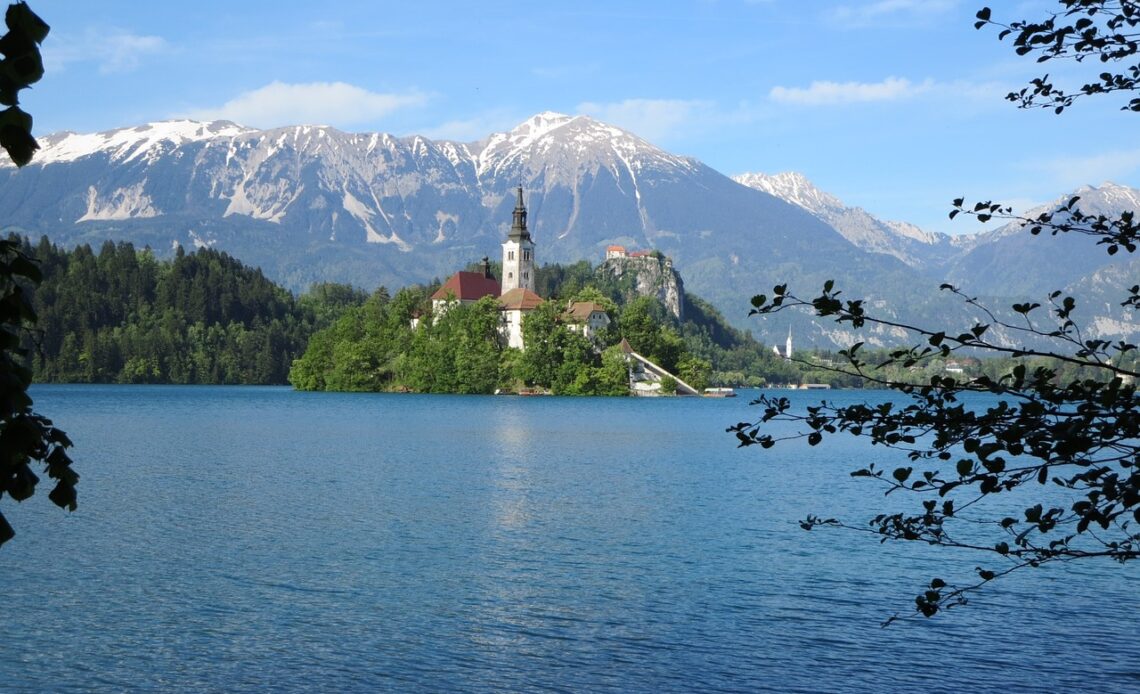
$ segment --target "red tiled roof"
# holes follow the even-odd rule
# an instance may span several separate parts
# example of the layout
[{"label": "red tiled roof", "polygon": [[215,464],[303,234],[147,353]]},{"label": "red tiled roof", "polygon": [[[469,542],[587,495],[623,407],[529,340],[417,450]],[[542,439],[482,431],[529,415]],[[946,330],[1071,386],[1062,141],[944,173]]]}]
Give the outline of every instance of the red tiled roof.
[{"label": "red tiled roof", "polygon": [[532,310],[543,303],[543,299],[532,291],[524,288],[515,288],[508,291],[499,298],[499,302],[502,309],[508,310],[513,309],[527,311]]},{"label": "red tiled roof", "polygon": [[431,300],[446,300],[475,301],[486,296],[499,297],[500,293],[500,286],[498,281],[493,278],[488,278],[482,273],[476,272],[458,271],[432,295]]},{"label": "red tiled roof", "polygon": [[611,245],[606,248],[606,252],[615,251],[625,252],[625,247],[620,245]]}]

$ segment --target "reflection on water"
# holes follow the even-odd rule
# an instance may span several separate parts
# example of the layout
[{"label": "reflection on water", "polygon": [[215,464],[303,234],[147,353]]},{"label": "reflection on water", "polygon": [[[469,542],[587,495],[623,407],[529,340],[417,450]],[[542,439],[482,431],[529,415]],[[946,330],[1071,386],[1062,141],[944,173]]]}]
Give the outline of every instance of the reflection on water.
[{"label": "reflection on water", "polygon": [[737,449],[723,428],[750,415],[746,400],[658,400],[301,394],[284,389],[101,387],[39,387],[36,404],[72,434],[80,474],[80,511],[64,515],[41,498],[4,508],[20,534],[0,555],[6,601],[0,681],[14,691],[68,690],[705,691],[1131,691],[1138,683],[1127,647],[1138,634],[1131,618],[1140,602],[1129,582],[1132,566],[1053,567],[1010,579],[940,620],[878,627],[936,572],[971,576],[977,559],[831,532],[803,533],[795,522],[810,512],[863,517],[884,500],[846,472],[884,453],[841,438],[815,448],[788,446],[767,454]]}]

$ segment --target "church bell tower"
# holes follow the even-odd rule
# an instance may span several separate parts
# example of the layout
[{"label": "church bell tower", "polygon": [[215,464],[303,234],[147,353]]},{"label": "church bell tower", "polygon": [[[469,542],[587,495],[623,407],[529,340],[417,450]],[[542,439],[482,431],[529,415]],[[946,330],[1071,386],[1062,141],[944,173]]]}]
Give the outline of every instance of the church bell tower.
[{"label": "church bell tower", "polygon": [[501,292],[503,294],[512,289],[523,288],[534,292],[535,278],[534,244],[526,225],[527,210],[523,201],[523,191],[521,185],[517,189],[517,201],[513,213],[512,225],[507,240],[503,244]]}]

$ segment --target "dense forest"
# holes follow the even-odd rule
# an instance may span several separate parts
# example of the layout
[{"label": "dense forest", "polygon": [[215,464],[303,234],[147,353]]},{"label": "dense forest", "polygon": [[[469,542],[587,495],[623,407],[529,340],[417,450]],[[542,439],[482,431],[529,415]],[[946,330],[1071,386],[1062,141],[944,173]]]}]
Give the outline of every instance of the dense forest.
[{"label": "dense forest", "polygon": [[260,271],[248,268],[224,253],[204,248],[191,254],[179,249],[171,261],[157,261],[149,249],[138,250],[128,243],[105,243],[97,254],[86,244],[67,251],[51,244],[45,237],[34,248],[25,241],[25,251],[38,260],[44,278],[41,286],[29,289],[39,321],[36,330],[26,337],[37,381],[58,382],[213,384],[284,384],[291,364],[303,350],[312,331],[320,327],[318,311],[270,282]]},{"label": "dense forest", "polygon": [[[621,306],[623,286],[601,291],[590,263],[544,266],[537,275],[544,294],[555,298],[529,320],[530,356],[502,348],[498,338],[498,314],[493,302],[460,307],[441,320],[420,321],[420,328],[412,330],[412,319],[428,315],[435,285],[406,287],[393,296],[383,287],[370,294],[342,284],[318,284],[298,298],[225,253],[206,248],[191,252],[179,248],[172,259],[159,261],[149,249],[137,249],[129,243],[104,243],[97,252],[87,245],[65,250],[44,237],[36,244],[19,238],[24,250],[39,262],[44,282],[27,289],[40,319],[36,330],[25,337],[37,382],[220,384],[292,384],[301,389],[484,392],[526,384],[565,393],[624,393],[614,354],[603,350],[627,336],[634,348],[697,383],[761,384],[764,376],[796,380],[795,369],[774,358],[755,341],[729,327],[711,306],[692,296],[686,309],[693,318],[678,325],[654,299],[643,298]],[[566,330],[557,307],[565,304],[563,297],[604,302],[616,323],[596,344]]]},{"label": "dense forest", "polygon": [[[731,327],[711,305],[692,294],[685,296],[684,321],[675,320],[655,298],[631,296],[629,282],[610,281],[588,262],[539,267],[535,286],[549,300],[523,322],[527,351],[504,348],[498,333],[499,315],[493,300],[458,307],[433,319],[429,297],[438,285],[404,287],[393,295],[383,287],[371,293],[345,285],[324,282],[297,297],[223,252],[205,248],[190,253],[179,248],[172,259],[158,261],[150,250],[106,241],[97,252],[85,245],[63,250],[44,238],[36,245],[19,238],[25,251],[38,260],[43,277],[40,287],[27,287],[40,320],[35,331],[24,336],[37,382],[216,384],[292,384],[299,389],[318,390],[482,393],[533,388],[561,394],[625,394],[628,384],[618,345],[623,338],[635,349],[697,388],[709,385],[750,386],[810,382],[842,387],[873,387],[875,383],[833,372],[834,354],[797,352],[797,361],[782,360],[748,334]],[[897,365],[879,375],[921,383],[935,376],[1009,373],[1014,360],[976,360],[966,356],[906,371]],[[569,329],[564,313],[570,301],[593,301],[606,307],[613,323],[592,341]]]}]

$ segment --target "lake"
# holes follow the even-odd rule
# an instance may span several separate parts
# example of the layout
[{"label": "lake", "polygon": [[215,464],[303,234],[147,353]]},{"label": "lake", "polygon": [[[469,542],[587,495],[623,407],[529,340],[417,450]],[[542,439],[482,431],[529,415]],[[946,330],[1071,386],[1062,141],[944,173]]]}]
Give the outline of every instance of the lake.
[{"label": "lake", "polygon": [[[739,450],[725,427],[757,415],[745,396],[734,399],[602,399],[298,393],[283,387],[36,386],[36,406],[71,435],[80,482],[78,512],[69,514],[49,504],[47,483],[26,503],[1,502],[18,536],[1,549],[0,688],[5,691],[264,691],[633,692],[1137,691],[1140,669],[1134,656],[1140,604],[1134,565],[1096,564],[1049,567],[1010,576],[940,618],[878,626],[890,614],[910,612],[914,596],[932,576],[968,581],[983,558],[914,545],[880,544],[874,536],[841,531],[802,531],[796,522],[810,513],[861,521],[888,502],[874,485],[846,474],[866,462],[891,463],[890,453],[850,439]],[[835,392],[828,399],[883,398],[882,394]],[[820,400],[817,393],[788,393],[800,406]]]}]

